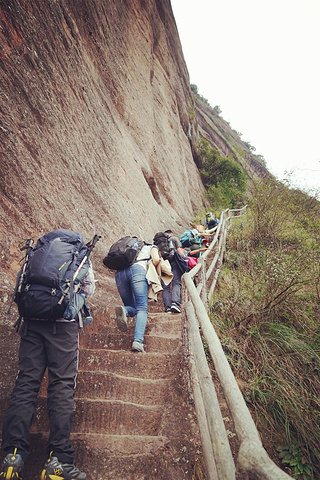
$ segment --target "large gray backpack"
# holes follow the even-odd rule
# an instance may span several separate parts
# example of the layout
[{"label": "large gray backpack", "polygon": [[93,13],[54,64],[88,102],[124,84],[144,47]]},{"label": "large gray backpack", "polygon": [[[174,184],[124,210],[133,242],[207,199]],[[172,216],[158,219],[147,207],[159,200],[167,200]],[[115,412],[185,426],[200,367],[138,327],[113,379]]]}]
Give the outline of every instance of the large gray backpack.
[{"label": "large gray backpack", "polygon": [[13,300],[17,303],[20,317],[26,319],[42,319],[55,320],[59,318],[71,319],[75,317],[79,311],[85,304],[85,297],[79,293],[74,293],[75,286],[79,284],[88,272],[91,252],[99,236],[95,236],[91,244],[87,245],[81,233],[63,229],[59,229],[51,232],[41,237],[34,248],[30,249],[25,262],[17,278],[17,282]]}]

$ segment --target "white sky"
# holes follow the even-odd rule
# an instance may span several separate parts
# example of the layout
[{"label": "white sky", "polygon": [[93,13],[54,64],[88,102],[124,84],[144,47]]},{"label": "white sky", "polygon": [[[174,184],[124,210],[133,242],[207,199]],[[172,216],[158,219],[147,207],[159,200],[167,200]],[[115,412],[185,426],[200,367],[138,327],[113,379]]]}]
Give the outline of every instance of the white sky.
[{"label": "white sky", "polygon": [[320,0],[171,0],[173,10],[191,82],[197,85],[199,94],[207,99],[212,107],[219,105],[222,111],[222,117],[230,123],[231,127],[242,134],[242,138],[257,149],[254,153],[262,155],[266,160],[268,169],[281,180],[286,178],[285,172],[293,172],[291,183],[305,189],[320,189],[320,154],[319,150],[320,128]]}]

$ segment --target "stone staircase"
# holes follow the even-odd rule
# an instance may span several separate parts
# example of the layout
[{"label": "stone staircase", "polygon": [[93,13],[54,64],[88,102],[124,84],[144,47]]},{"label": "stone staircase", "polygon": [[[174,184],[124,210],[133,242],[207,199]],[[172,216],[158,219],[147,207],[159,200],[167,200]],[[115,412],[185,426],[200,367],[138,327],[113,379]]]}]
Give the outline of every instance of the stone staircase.
[{"label": "stone staircase", "polygon": [[[122,333],[116,328],[114,316],[110,315],[105,325],[101,319],[83,330],[80,335],[80,358],[75,399],[75,411],[72,435],[72,442],[76,450],[75,464],[86,472],[89,480],[149,480],[154,479],[167,480],[194,479],[198,461],[202,457],[197,423],[188,383],[188,374],[183,351],[181,315],[158,313],[149,313],[145,339],[147,354],[131,352],[134,323],[130,318],[128,332]],[[30,460],[24,470],[24,480],[38,479],[45,456],[46,441],[49,428],[46,410],[46,381],[44,381],[39,395],[37,411],[33,425]]]}]

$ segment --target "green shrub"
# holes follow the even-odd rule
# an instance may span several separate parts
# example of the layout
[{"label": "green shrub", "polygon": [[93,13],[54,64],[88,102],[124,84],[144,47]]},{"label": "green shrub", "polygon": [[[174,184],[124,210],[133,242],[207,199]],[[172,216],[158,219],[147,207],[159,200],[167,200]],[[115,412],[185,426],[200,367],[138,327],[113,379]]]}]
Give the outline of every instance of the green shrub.
[{"label": "green shrub", "polygon": [[210,202],[216,209],[234,208],[243,205],[243,195],[246,189],[246,178],[244,173],[240,166],[232,159],[227,157],[221,157],[217,149],[211,147],[206,140],[203,139],[198,141],[197,147],[202,166],[200,172],[205,186],[207,190],[206,195]]}]

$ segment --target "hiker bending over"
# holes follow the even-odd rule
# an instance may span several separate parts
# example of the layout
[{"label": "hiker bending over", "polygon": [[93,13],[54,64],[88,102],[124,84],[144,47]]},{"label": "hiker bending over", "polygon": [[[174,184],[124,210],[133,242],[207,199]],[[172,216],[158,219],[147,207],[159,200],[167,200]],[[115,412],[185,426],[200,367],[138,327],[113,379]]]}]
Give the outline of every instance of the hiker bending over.
[{"label": "hiker bending over", "polygon": [[205,233],[211,234],[215,232],[218,226],[219,222],[218,218],[216,216],[213,212],[209,212],[206,214],[205,227]]},{"label": "hiker bending over", "polygon": [[[168,240],[172,244],[174,251],[178,252],[181,257],[179,258],[177,254],[170,255],[168,259],[170,263],[173,276],[171,283],[165,284],[162,279],[162,288],[163,286],[162,296],[164,304],[165,312],[180,313],[181,311],[181,279],[182,275],[188,271],[187,261],[183,261],[187,256],[182,248],[181,248],[179,239],[175,236],[171,230],[166,230],[164,233],[168,236]],[[180,268],[183,263],[185,264],[185,267]],[[161,253],[161,248],[159,244],[158,246]],[[156,243],[155,238],[154,239],[154,243]]]},{"label": "hiker bending over", "polygon": [[[26,270],[26,283],[20,283],[22,295],[15,298],[23,322],[20,332],[21,337],[19,353],[19,371],[9,405],[4,417],[2,436],[2,448],[7,453],[0,471],[0,479],[17,480],[21,479],[20,473],[28,457],[29,451],[29,432],[35,411],[37,397],[45,370],[48,368],[48,380],[47,401],[50,426],[50,433],[47,448],[48,459],[42,471],[41,480],[58,479],[72,479],[85,480],[88,476],[73,465],[75,452],[69,440],[74,410],[74,394],[78,365],[78,316],[76,310],[85,304],[84,297],[93,295],[95,289],[93,272],[88,249],[81,233],[61,229],[42,236],[31,253]],[[58,303],[61,296],[57,279],[63,270],[63,279],[69,278],[72,285],[73,295],[76,300],[71,304],[62,294],[63,302]],[[76,314],[68,320],[64,316],[70,316],[70,310]],[[63,289],[67,290],[67,285],[63,284]],[[51,281],[55,288],[49,287]]]},{"label": "hiker bending over", "polygon": [[148,283],[146,277],[147,262],[151,259],[154,266],[158,265],[160,261],[159,252],[157,246],[144,244],[133,264],[124,269],[117,271],[115,277],[117,288],[124,306],[119,306],[115,308],[117,326],[123,332],[127,331],[127,317],[136,317],[133,341],[132,346],[132,351],[145,352],[143,344],[148,312]]}]

